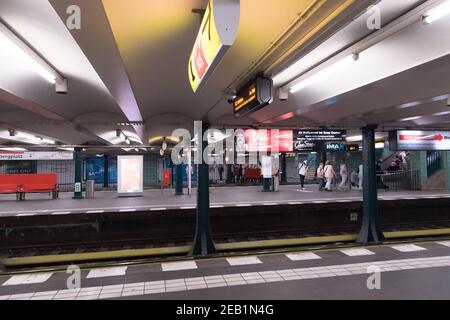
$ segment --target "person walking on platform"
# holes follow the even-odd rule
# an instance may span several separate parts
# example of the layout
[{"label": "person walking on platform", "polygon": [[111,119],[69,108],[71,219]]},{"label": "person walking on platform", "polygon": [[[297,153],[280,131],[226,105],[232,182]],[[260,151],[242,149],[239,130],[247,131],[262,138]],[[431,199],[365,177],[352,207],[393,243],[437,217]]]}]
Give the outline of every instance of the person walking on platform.
[{"label": "person walking on platform", "polygon": [[340,166],[340,170],[341,182],[338,187],[338,190],[341,191],[346,191],[348,179],[348,169],[344,159],[343,159]]},{"label": "person walking on platform", "polygon": [[332,191],[332,187],[333,179],[336,178],[336,174],[331,161],[327,161],[325,166],[324,169],[324,174],[326,181],[326,183],[325,190],[330,192]]},{"label": "person walking on platform", "polygon": [[317,177],[319,184],[319,191],[323,191],[323,190],[325,186],[324,168],[324,164],[322,163],[320,163],[318,168],[317,171]]},{"label": "person walking on platform", "polygon": [[304,185],[305,180],[308,169],[308,165],[307,160],[306,160],[301,163],[300,163],[298,168],[299,170],[300,179],[301,189],[304,190],[305,190]]}]

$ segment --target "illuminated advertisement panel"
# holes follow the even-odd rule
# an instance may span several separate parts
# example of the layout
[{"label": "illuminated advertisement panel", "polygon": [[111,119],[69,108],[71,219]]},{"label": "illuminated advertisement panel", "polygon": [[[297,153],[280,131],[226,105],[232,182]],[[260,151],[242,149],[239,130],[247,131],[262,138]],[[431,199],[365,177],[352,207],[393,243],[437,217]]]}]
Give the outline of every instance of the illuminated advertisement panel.
[{"label": "illuminated advertisement panel", "polygon": [[293,130],[279,130],[277,134],[276,131],[268,130],[245,130],[245,138],[248,152],[271,152],[275,151],[282,152],[293,152]]},{"label": "illuminated advertisement panel", "polygon": [[400,130],[402,131],[390,132],[390,148],[395,151],[432,151],[439,150],[441,151],[450,150],[450,132],[446,131],[418,131]]},{"label": "illuminated advertisement panel", "polygon": [[120,196],[138,196],[142,195],[143,191],[143,156],[118,156],[118,192]]}]

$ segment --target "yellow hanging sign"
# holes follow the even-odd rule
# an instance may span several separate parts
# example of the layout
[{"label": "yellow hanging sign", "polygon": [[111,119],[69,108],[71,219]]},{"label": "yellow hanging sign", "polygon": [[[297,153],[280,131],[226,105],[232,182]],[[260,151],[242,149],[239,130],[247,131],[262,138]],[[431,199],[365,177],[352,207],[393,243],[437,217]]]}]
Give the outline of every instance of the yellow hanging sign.
[{"label": "yellow hanging sign", "polygon": [[235,41],[240,17],[240,0],[210,0],[206,9],[189,61],[188,69],[189,75],[189,81],[194,92],[197,92],[200,86],[205,83],[207,77],[211,75],[227,51]]}]

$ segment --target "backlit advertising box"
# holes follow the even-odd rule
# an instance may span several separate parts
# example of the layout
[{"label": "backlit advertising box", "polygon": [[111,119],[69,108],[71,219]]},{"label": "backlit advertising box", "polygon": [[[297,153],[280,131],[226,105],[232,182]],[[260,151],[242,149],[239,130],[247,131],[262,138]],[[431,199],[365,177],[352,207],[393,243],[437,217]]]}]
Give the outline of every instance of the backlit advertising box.
[{"label": "backlit advertising box", "polygon": [[247,152],[293,152],[293,130],[278,130],[278,132],[275,130],[254,130],[250,129],[245,131],[245,142],[247,146]]},{"label": "backlit advertising box", "polygon": [[345,151],[345,145],[347,134],[346,130],[295,130],[293,139],[294,141],[294,152],[310,152],[337,151],[341,151],[338,149],[343,149],[342,151]]},{"label": "backlit advertising box", "polygon": [[446,131],[419,131],[402,130],[390,132],[389,138],[390,142],[390,147],[392,151],[434,151],[439,150],[441,151],[450,150],[450,132]]},{"label": "backlit advertising box", "polygon": [[118,192],[119,196],[142,196],[143,190],[143,156],[118,156]]}]

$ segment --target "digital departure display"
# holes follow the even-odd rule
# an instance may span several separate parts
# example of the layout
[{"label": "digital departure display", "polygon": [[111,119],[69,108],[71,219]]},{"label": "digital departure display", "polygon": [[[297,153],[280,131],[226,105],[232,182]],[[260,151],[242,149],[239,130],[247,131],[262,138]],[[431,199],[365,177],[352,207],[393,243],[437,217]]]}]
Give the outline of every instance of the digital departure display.
[{"label": "digital departure display", "polygon": [[244,116],[252,112],[254,112],[272,103],[273,99],[273,83],[271,79],[267,78],[258,78],[251,83],[240,90],[233,102],[234,112],[237,116]]}]

